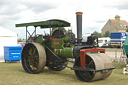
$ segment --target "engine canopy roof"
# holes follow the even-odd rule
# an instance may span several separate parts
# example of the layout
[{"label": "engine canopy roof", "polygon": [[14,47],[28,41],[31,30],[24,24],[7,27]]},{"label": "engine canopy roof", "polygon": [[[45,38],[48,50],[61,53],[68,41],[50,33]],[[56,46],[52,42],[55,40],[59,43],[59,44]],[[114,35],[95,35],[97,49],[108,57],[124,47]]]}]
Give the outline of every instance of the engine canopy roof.
[{"label": "engine canopy roof", "polygon": [[70,23],[64,20],[56,19],[51,19],[49,20],[36,22],[25,23],[17,24],[14,26],[19,27],[28,27],[28,26],[41,27],[43,29],[44,28],[48,28],[61,27],[70,27]]}]

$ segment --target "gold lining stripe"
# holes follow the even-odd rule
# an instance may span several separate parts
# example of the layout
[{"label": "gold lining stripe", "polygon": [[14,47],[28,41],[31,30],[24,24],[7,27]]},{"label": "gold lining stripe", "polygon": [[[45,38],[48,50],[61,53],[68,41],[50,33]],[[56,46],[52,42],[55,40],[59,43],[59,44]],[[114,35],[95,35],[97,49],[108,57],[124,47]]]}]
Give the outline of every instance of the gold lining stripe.
[{"label": "gold lining stripe", "polygon": [[73,51],[74,46],[73,45],[71,52],[72,57],[74,58]]},{"label": "gold lining stripe", "polygon": [[62,49],[60,49],[60,55],[62,55]]}]

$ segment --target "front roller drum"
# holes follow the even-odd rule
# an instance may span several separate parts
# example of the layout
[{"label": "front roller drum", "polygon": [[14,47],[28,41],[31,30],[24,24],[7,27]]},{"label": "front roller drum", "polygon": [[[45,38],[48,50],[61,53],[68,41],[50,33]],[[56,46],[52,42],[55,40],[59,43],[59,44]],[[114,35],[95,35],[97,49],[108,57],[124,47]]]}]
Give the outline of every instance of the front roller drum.
[{"label": "front roller drum", "polygon": [[[84,68],[89,68],[90,70],[90,68],[94,70],[95,71],[89,71],[85,70],[87,71],[81,70],[75,70],[75,73],[78,79],[82,81],[88,82],[92,81],[99,80],[109,77],[112,72],[112,69],[109,68],[113,68],[112,62],[111,60],[106,54],[102,53],[97,53],[95,54],[87,54],[86,57],[86,62],[85,66],[87,66]],[[78,57],[75,62],[74,66],[76,66],[81,67],[80,58],[81,57]]]},{"label": "front roller drum", "polygon": [[23,49],[22,54],[22,65],[25,71],[29,73],[33,73],[33,74],[41,72],[44,68],[46,64],[46,54],[44,49],[43,46],[37,43],[28,43],[28,45],[27,43]]}]

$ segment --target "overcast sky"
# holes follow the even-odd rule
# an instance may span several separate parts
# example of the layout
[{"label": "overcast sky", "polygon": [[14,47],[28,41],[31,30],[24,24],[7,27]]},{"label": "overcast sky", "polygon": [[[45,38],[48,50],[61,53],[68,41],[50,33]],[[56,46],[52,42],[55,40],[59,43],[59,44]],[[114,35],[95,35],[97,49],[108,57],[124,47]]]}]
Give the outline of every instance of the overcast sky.
[{"label": "overcast sky", "polygon": [[[117,15],[121,16],[121,20],[125,20],[128,21],[128,0],[0,0],[0,26],[2,26],[17,33],[18,34],[18,38],[25,38],[25,27],[16,28],[15,25],[15,24],[28,22],[43,21],[50,19],[60,19],[68,21],[71,23],[74,33],[76,33],[76,17],[75,13],[78,12],[83,12],[83,27],[82,25],[83,30],[83,34],[87,33],[91,33],[95,31],[101,32],[102,27],[105,25],[109,18],[112,19],[114,19],[115,15]],[[38,27],[37,32],[40,33],[44,31],[45,30],[41,31]],[[31,29],[30,27],[29,29]]]}]

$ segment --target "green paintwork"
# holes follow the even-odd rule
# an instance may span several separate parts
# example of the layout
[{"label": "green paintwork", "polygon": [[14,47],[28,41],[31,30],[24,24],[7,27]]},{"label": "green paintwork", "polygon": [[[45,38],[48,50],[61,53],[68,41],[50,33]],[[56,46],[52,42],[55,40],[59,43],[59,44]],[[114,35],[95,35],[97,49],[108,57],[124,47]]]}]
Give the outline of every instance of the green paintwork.
[{"label": "green paintwork", "polygon": [[38,26],[42,28],[48,28],[61,27],[70,27],[70,23],[66,21],[57,19],[52,19],[50,20],[44,21],[34,22],[26,23],[16,24],[16,27],[24,27],[31,26],[38,27]]},{"label": "green paintwork", "polygon": [[128,54],[128,35],[127,37],[123,44],[123,48],[127,56]]},{"label": "green paintwork", "polygon": [[39,35],[35,42],[41,44],[44,48],[45,50],[45,43],[42,43],[42,37],[44,36],[40,35]]},{"label": "green paintwork", "polygon": [[64,42],[67,43],[69,42],[69,35],[66,35],[64,39]]},{"label": "green paintwork", "polygon": [[74,46],[70,47],[66,47],[62,49],[54,49],[54,53],[60,57],[69,58],[73,58],[73,48]]},{"label": "green paintwork", "polygon": [[62,49],[63,48],[64,40],[62,39],[54,39],[53,38],[51,47],[57,49]]},{"label": "green paintwork", "polygon": [[54,53],[60,57],[71,58],[73,57],[73,47],[75,46],[68,47],[64,47],[64,44],[69,43],[69,35],[66,35],[64,38],[60,39],[54,39],[53,38],[51,47],[54,48]]},{"label": "green paintwork", "polygon": [[42,44],[42,35],[39,35],[37,39],[36,38],[36,43],[38,43]]}]

